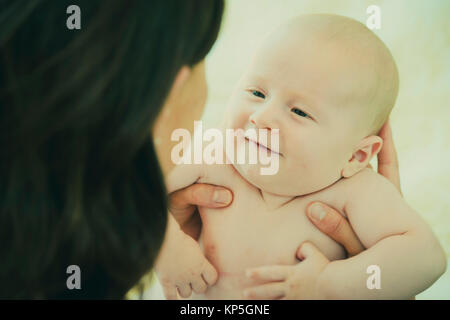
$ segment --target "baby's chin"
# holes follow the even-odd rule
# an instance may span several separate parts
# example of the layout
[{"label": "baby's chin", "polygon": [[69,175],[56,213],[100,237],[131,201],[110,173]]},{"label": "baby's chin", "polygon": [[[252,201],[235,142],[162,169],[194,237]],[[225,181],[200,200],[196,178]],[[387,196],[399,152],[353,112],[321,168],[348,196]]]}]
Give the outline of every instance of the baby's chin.
[{"label": "baby's chin", "polygon": [[273,175],[265,175],[261,174],[261,170],[268,167],[260,164],[245,164],[233,163],[232,165],[237,171],[248,183],[264,192],[270,193],[275,195],[284,196],[296,196],[300,194],[296,192],[291,187],[290,190],[285,190],[286,184],[283,178],[277,173]]},{"label": "baby's chin", "polygon": [[274,177],[268,176],[262,176],[260,173],[260,164],[247,164],[232,163],[233,166],[241,176],[245,180],[252,185],[257,188],[268,192],[267,188],[273,178]]},{"label": "baby's chin", "polygon": [[259,189],[264,192],[283,197],[294,197],[307,195],[325,189],[337,181],[335,178],[320,182],[305,174],[299,174],[298,170],[295,175],[290,172],[286,172],[281,168],[275,175],[265,175],[261,174],[261,169],[267,167],[260,164],[247,164],[232,163],[233,166],[241,176],[245,180],[251,185]]}]

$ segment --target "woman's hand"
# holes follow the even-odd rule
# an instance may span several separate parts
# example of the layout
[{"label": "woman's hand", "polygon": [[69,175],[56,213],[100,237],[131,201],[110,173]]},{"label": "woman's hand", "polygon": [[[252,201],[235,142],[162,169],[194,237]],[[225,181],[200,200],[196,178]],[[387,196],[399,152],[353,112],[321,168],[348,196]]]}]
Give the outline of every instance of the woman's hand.
[{"label": "woman's hand", "polygon": [[233,199],[233,195],[231,191],[223,187],[206,184],[193,184],[193,185],[177,191],[169,195],[169,210],[177,221],[183,231],[198,241],[201,229],[201,220],[196,206],[202,206],[210,208],[220,208],[229,206]]},{"label": "woman's hand", "polygon": [[[354,232],[348,221],[335,209],[325,204],[317,202],[312,202],[307,208],[307,215],[311,222],[320,230],[342,245],[346,250],[349,256],[356,255],[365,249]],[[382,175],[392,182],[401,193],[400,185],[399,168],[397,155],[393,141],[391,128],[388,120],[379,132],[379,136],[383,139],[383,146],[377,157],[378,159],[378,173]]]}]

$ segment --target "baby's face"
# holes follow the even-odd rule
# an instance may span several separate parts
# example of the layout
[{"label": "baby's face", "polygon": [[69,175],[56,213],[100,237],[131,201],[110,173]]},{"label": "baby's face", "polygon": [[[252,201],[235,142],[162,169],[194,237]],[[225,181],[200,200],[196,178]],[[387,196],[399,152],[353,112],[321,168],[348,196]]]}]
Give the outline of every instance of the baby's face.
[{"label": "baby's face", "polygon": [[[363,138],[362,129],[365,125],[358,123],[360,108],[354,106],[355,91],[364,90],[364,73],[357,69],[342,50],[333,50],[328,44],[305,36],[305,41],[296,41],[297,45],[282,37],[264,46],[254,58],[232,94],[227,111],[227,127],[235,129],[279,129],[279,169],[276,175],[260,175],[260,168],[268,166],[249,164],[235,164],[236,168],[245,179],[265,191],[276,194],[292,196],[306,194],[325,188],[339,179],[344,165],[350,160],[357,144]],[[270,149],[270,139],[267,147]]]}]

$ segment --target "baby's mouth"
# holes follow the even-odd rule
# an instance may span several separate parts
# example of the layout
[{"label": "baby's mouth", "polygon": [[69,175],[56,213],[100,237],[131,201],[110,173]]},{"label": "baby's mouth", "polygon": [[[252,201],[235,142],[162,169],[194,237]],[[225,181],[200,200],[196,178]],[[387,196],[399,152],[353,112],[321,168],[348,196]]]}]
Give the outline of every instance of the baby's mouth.
[{"label": "baby's mouth", "polygon": [[281,156],[282,156],[282,154],[278,152],[273,150],[266,146],[258,142],[251,139],[246,136],[245,139],[250,143],[252,143],[256,145],[257,147],[272,153],[277,154]]}]

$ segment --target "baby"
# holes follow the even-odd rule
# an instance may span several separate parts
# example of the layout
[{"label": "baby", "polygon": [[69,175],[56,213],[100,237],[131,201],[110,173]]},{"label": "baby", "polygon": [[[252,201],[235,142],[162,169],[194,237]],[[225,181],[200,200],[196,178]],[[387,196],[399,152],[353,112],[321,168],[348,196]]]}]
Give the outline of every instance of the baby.
[{"label": "baby", "polygon": [[[446,261],[442,248],[426,223],[405,202],[394,186],[382,176],[365,167],[380,150],[383,142],[376,134],[386,120],[395,102],[398,90],[398,74],[394,60],[385,45],[362,24],[349,18],[333,15],[307,15],[292,20],[267,38],[236,87],[230,100],[223,129],[279,129],[279,147],[274,148],[269,140],[266,145],[245,138],[246,149],[262,149],[279,157],[279,169],[276,175],[260,175],[261,164],[195,165],[179,165],[173,171],[167,180],[168,191],[172,192],[197,182],[224,186],[234,191],[233,203],[225,209],[199,208],[203,228],[198,242],[182,232],[170,214],[166,237],[156,265],[157,273],[167,298],[186,297],[194,290],[194,298],[223,299],[261,298],[314,299],[403,299],[412,297],[430,286],[445,271]],[[342,212],[367,250],[346,260],[343,248],[312,225],[303,212],[312,201],[327,203]],[[369,266],[380,267],[381,288],[370,290],[367,283]],[[273,265],[277,268],[245,273],[249,269]]]}]

